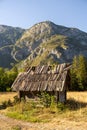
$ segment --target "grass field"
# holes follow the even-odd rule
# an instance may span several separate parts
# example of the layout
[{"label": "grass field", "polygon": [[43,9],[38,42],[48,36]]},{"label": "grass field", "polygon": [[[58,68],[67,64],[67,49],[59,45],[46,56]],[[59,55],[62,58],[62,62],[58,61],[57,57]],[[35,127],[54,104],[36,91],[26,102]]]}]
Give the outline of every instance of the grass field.
[{"label": "grass field", "polygon": [[[87,103],[87,92],[68,92],[67,95],[67,99],[73,99],[79,102]],[[0,92],[0,103],[4,101],[8,101],[9,99],[13,101],[15,95],[16,97],[17,93],[15,92]]]},{"label": "grass field", "polygon": [[[21,103],[19,103],[13,106],[6,109],[4,109],[4,111],[8,116],[15,118],[24,120],[28,121],[37,122],[47,122],[51,120],[51,119],[55,117],[57,118],[57,116],[61,118],[65,118],[75,120],[75,121],[78,120],[82,119],[87,121],[87,92],[68,92],[67,95],[67,101],[66,105],[62,105],[60,104],[59,103],[58,108],[54,106],[54,105],[49,108],[37,107],[35,103],[31,103],[31,104],[23,102]],[[17,93],[0,93],[0,104],[5,101],[8,101],[10,99],[12,102],[13,100],[15,95],[16,97]],[[0,110],[2,112],[3,110]]]},{"label": "grass field", "polygon": [[[20,103],[10,107],[8,107],[5,109],[1,109],[0,112],[2,114],[8,115],[10,117],[31,122],[39,122],[36,125],[32,124],[32,129],[24,129],[25,130],[40,130],[39,128],[43,127],[42,128],[42,130],[54,130],[52,129],[59,130],[80,130],[86,130],[87,122],[87,92],[68,92],[67,95],[67,101],[66,106],[58,106],[62,109],[57,109],[57,108],[53,106],[53,108],[44,108],[36,107],[35,104],[32,104],[32,107],[30,104],[26,104],[25,102]],[[12,102],[13,100],[15,95],[16,97],[17,93],[0,93],[0,104],[5,101],[8,101],[10,99]],[[7,125],[12,128],[13,126],[13,124],[16,126],[18,123],[18,121],[16,121],[12,124],[11,118],[10,120],[6,119],[9,121],[9,124],[6,123],[6,121],[4,122],[5,119],[0,119],[0,124],[0,128],[3,128],[2,125],[2,123],[4,127]],[[22,128],[23,121],[22,123],[21,121],[20,126]],[[43,126],[41,123],[41,122],[45,124]],[[25,128],[27,127],[27,123],[26,126]],[[11,125],[10,123],[11,121]],[[14,122],[14,119],[13,121]]]},{"label": "grass field", "polygon": [[67,93],[67,97],[68,99],[72,98],[79,102],[87,103],[87,92],[69,92]]},{"label": "grass field", "polygon": [[18,94],[14,92],[0,92],[0,104],[5,101],[8,101],[10,99],[12,102],[14,100],[14,96],[16,96]]}]

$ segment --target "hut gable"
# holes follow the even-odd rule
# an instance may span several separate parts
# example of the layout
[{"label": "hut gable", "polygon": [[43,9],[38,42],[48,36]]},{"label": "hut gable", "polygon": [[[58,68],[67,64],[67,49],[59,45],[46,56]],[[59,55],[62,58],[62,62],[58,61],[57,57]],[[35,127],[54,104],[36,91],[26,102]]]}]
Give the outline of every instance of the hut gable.
[{"label": "hut gable", "polygon": [[69,64],[65,64],[64,62],[64,64],[53,66],[55,67],[51,66],[46,66],[46,65],[34,67],[30,67],[27,72],[20,74],[18,76],[14,82],[12,86],[13,91],[32,92],[40,92],[44,91],[51,92],[55,91],[56,92],[65,92],[66,90],[67,85],[66,83],[68,75],[68,71],[70,67],[70,65]]}]

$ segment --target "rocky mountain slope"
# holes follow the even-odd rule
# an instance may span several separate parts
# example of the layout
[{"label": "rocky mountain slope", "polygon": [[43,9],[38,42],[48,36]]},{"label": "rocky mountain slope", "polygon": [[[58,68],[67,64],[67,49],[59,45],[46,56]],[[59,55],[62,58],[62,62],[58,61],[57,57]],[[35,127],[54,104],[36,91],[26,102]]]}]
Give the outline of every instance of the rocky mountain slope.
[{"label": "rocky mountain slope", "polygon": [[11,63],[14,63],[15,61],[12,55],[11,54],[11,53],[13,49],[13,47],[18,39],[19,39],[25,30],[20,28],[10,27],[11,26],[0,25],[0,66],[2,67],[6,67],[6,68],[11,66]]},{"label": "rocky mountain slope", "polygon": [[[17,30],[18,28],[15,28],[16,30],[14,30],[15,34],[13,33],[9,34],[8,31],[5,36],[6,42],[0,38],[0,47],[1,45],[0,52],[0,59],[2,59],[0,63],[0,66],[9,67],[11,62],[16,63],[22,61],[20,65],[23,67],[23,66],[27,64],[28,65],[48,64],[59,63],[67,62],[71,62],[74,56],[77,55],[81,54],[87,57],[87,33],[75,28],[68,28],[63,26],[57,25],[49,21],[45,21],[34,25],[34,26],[26,30],[22,30],[22,29]],[[2,32],[4,34],[5,30],[2,25],[1,27],[0,32],[0,37],[2,36]],[[7,38],[6,36],[9,35],[10,35],[10,41],[6,39]],[[4,57],[4,59],[1,58]],[[7,63],[8,60],[8,65]]]}]

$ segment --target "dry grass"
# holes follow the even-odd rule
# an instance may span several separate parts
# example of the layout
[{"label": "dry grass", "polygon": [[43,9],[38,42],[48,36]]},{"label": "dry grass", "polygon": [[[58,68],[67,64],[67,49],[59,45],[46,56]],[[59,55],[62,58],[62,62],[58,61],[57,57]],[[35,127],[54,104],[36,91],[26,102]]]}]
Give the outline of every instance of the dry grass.
[{"label": "dry grass", "polygon": [[[11,117],[12,117],[16,118],[18,115],[19,120],[20,119],[23,118],[25,121],[25,116],[26,114],[30,116],[31,114],[31,121],[33,120],[38,121],[38,119],[42,120],[43,121],[47,120],[51,120],[53,117],[62,118],[60,119],[65,118],[66,118],[70,120],[74,120],[76,121],[81,119],[83,120],[87,120],[87,92],[68,92],[67,95],[67,99],[68,99],[66,104],[64,108],[64,106],[58,106],[64,109],[61,109],[61,112],[60,109],[58,111],[56,107],[50,108],[43,108],[45,109],[39,108],[37,110],[37,107],[33,109],[34,108],[31,108],[32,107],[28,106],[29,104],[22,103],[10,108],[9,112],[10,111],[12,111],[11,113]],[[11,100],[15,99],[13,97],[17,95],[17,93],[0,93],[0,102],[6,101],[10,99]],[[23,111],[24,115],[22,115],[20,114],[21,110]],[[4,111],[8,113],[8,109],[4,110]],[[24,116],[23,117],[20,118],[20,116]],[[30,112],[29,108],[30,107],[30,108],[31,110]],[[28,109],[27,110],[27,111],[24,110]],[[14,114],[13,112],[14,110]],[[46,116],[46,120],[45,118]],[[50,118],[51,116],[52,118]]]},{"label": "dry grass", "polygon": [[72,98],[77,101],[80,102],[87,103],[87,92],[86,91],[84,92],[69,92],[67,93],[67,97],[68,99]]},{"label": "dry grass", "polygon": [[0,104],[5,101],[8,101],[10,99],[12,102],[13,100],[15,95],[16,97],[17,93],[15,92],[0,92]]},{"label": "dry grass", "polygon": [[[32,130],[40,130],[41,127],[43,129],[41,130],[54,130],[52,129],[58,130],[56,129],[61,130],[69,130],[67,129],[74,130],[78,130],[78,129],[82,130],[86,130],[87,126],[87,92],[68,92],[67,95],[68,101],[71,103],[73,107],[77,104],[77,107],[76,105],[75,109],[68,110],[55,113],[50,113],[50,109],[49,108],[47,109],[42,109],[39,113],[39,107],[37,111],[35,108],[36,111],[33,116],[33,117],[37,116],[36,117],[42,120],[43,117],[44,121],[46,121],[49,123],[45,123],[41,126],[41,123],[35,124],[37,125],[33,124],[32,125],[32,129],[30,128]],[[11,99],[11,101],[16,94],[17,96],[17,93],[0,93],[0,102]],[[6,119],[2,120],[2,118],[0,121],[2,121],[0,124],[0,128],[2,128],[2,125],[3,123],[3,126],[8,125],[8,124],[5,124],[6,120]],[[10,128],[10,121],[12,126],[12,124],[12,122],[16,122],[14,123],[13,124],[16,125],[17,125],[18,121],[15,121],[10,119],[9,121],[9,126]],[[22,126],[23,122],[22,123],[21,121],[20,126]],[[27,123],[25,128],[28,127],[29,129],[29,126],[27,126]],[[6,112],[8,112],[8,109],[6,109]],[[56,111],[55,109],[54,112]],[[1,109],[0,111],[2,111]],[[28,130],[27,128],[26,130]],[[5,123],[4,121],[5,120]]]},{"label": "dry grass", "polygon": [[[67,96],[68,101],[69,99],[73,99],[79,102],[87,103],[87,92],[86,91],[84,92],[69,92],[68,91]],[[15,95],[16,97],[17,93],[15,92],[0,92],[0,103],[4,101],[8,101],[9,99],[13,101]]]}]

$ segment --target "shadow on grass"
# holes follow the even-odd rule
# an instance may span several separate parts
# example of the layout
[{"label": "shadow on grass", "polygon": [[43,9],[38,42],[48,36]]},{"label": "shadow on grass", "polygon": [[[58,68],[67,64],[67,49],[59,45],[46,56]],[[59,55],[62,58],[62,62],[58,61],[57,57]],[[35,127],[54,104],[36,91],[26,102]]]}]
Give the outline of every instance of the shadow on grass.
[{"label": "shadow on grass", "polygon": [[8,107],[13,106],[13,104],[10,99],[7,101],[3,101],[0,105],[0,110],[6,109]]},{"label": "shadow on grass", "polygon": [[78,109],[87,107],[87,103],[78,101],[72,98],[66,101],[66,106],[71,110],[78,110]]},{"label": "shadow on grass", "polygon": [[6,109],[7,108],[2,105],[0,105],[0,110]]}]

